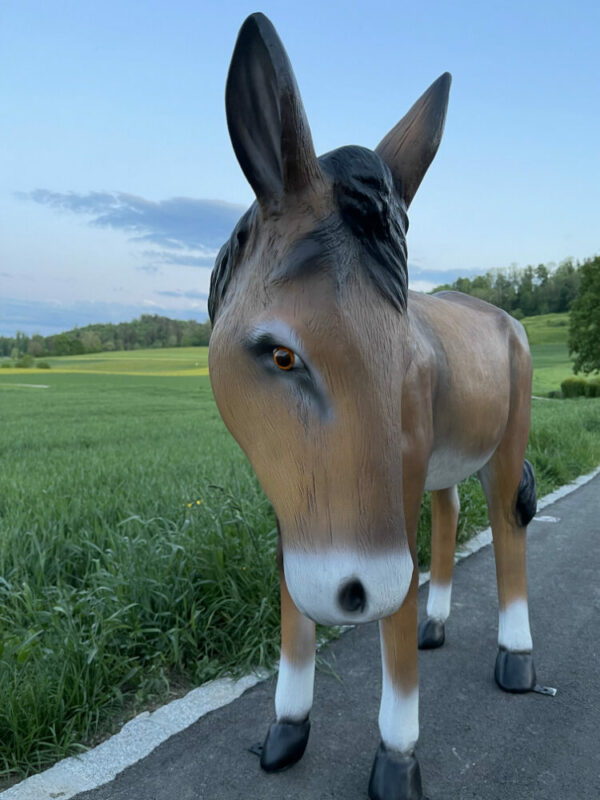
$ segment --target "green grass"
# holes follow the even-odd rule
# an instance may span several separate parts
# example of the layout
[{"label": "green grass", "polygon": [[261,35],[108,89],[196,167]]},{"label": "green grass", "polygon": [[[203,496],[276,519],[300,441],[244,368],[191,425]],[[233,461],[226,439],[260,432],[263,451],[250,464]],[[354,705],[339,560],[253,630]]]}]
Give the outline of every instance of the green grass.
[{"label": "green grass", "polygon": [[[187,347],[185,348],[140,350],[118,352],[105,352],[80,356],[44,357],[42,360],[48,363],[53,372],[73,374],[85,373],[160,376],[195,376],[208,374],[208,347]],[[45,375],[35,367],[24,369],[15,367],[15,372],[20,375],[29,374]]]},{"label": "green grass", "polygon": [[[165,700],[191,686],[226,673],[272,665],[278,656],[279,624],[274,517],[247,462],[219,418],[205,373],[206,348],[56,359],[50,371],[4,370],[0,373],[0,596],[0,773],[14,778],[40,769],[113,731],[134,711]],[[536,469],[540,495],[600,463],[600,404],[593,399],[569,401],[534,401],[530,457]],[[460,541],[488,523],[479,485],[473,478],[461,485]],[[429,508],[425,500],[418,548],[423,565],[428,563]],[[17,385],[25,383],[49,386],[46,390]]]},{"label": "green grass", "polygon": [[521,320],[527,332],[528,338],[530,345],[539,345],[559,343],[566,343],[568,335],[569,323],[569,313],[554,313],[529,317]]},{"label": "green grass", "polygon": [[[275,542],[275,520],[243,455],[224,428],[213,401],[208,379],[43,373],[46,390],[16,386],[26,380],[22,375],[1,375],[0,412],[3,423],[0,459],[0,772],[22,774],[39,769],[107,730],[129,711],[233,669],[243,670],[272,663],[277,655],[277,577],[272,554]],[[32,384],[41,382],[37,375],[27,377]]]},{"label": "green grass", "polygon": [[567,342],[569,325],[569,313],[541,315],[527,318],[522,320],[528,335],[534,367],[533,395],[544,396],[550,392],[559,390],[562,381],[573,374],[572,361],[568,354]]}]

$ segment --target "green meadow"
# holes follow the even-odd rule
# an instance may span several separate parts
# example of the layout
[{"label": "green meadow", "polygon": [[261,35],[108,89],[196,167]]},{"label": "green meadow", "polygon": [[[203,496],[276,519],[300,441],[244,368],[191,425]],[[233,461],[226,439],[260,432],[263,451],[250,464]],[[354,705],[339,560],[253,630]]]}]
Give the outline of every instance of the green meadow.
[{"label": "green meadow", "polygon": [[[50,359],[51,370],[0,369],[0,773],[7,783],[87,747],[115,730],[136,711],[161,703],[204,681],[221,675],[273,664],[278,655],[278,583],[274,555],[276,536],[274,516],[247,462],[220,420],[209,386],[206,347],[117,353]],[[540,496],[600,463],[600,401],[592,399],[572,400],[534,400],[529,457],[536,469]],[[526,322],[531,337],[536,371],[534,392],[555,389],[568,373],[565,326],[538,319]],[[475,479],[461,486],[460,541],[487,523],[482,493]],[[426,497],[419,539],[420,560],[427,565],[429,509]]]},{"label": "green meadow", "polygon": [[522,322],[526,329],[531,349],[534,367],[533,395],[545,395],[554,390],[558,390],[562,381],[572,375],[572,360],[568,354],[567,342],[569,325],[568,318],[568,313],[540,315],[523,319]]}]

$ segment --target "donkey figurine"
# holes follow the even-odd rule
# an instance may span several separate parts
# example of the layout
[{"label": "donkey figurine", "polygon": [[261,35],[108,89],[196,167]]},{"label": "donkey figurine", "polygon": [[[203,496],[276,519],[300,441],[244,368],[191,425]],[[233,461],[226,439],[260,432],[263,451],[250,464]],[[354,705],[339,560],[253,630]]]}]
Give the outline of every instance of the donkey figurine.
[{"label": "donkey figurine", "polygon": [[[535,483],[532,468],[524,458],[529,428],[532,367],[524,328],[506,313],[480,300],[454,292],[426,295],[407,291],[407,209],[438,148],[445,120],[451,75],[441,75],[373,151],[348,145],[317,158],[291,64],[273,26],[263,14],[253,14],[243,23],[234,51],[225,90],[228,126],[235,154],[257,198],[218,255],[211,281],[209,312],[213,324],[209,360],[213,391],[224,422],[247,455],[275,511],[278,521],[282,640],[275,704],[276,720],[268,731],[261,757],[262,769],[276,772],[302,757],[309,733],[315,662],[315,622],[338,625],[380,621],[383,685],[379,718],[380,740],[369,783],[370,800],[410,800],[423,797],[419,765],[414,752],[419,733],[417,648],[436,648],[444,643],[444,623],[449,613],[458,507],[457,483],[477,472],[485,490],[493,532],[500,612],[495,680],[504,691],[525,692],[535,683],[526,589],[526,527],[535,512]],[[417,626],[416,532],[423,491],[432,491],[432,565],[426,620]]]}]

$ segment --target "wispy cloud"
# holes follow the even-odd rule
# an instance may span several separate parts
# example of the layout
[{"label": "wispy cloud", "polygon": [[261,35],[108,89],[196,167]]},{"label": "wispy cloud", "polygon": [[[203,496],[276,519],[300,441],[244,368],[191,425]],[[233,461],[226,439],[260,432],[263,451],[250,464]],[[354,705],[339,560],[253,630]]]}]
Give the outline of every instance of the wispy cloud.
[{"label": "wispy cloud", "polygon": [[[168,266],[171,265],[197,267],[207,267],[212,268],[218,249],[208,250],[198,253],[182,250],[171,251],[147,250],[140,254],[153,265],[159,264]],[[144,270],[144,267],[139,268]]]},{"label": "wispy cloud", "polygon": [[440,270],[423,268],[413,263],[409,263],[409,281],[429,282],[433,286],[437,286],[442,284],[451,283],[459,277],[470,277],[481,273],[474,270],[462,269]]},{"label": "wispy cloud", "polygon": [[90,225],[123,231],[134,244],[153,245],[152,249],[145,249],[138,254],[145,262],[139,269],[154,273],[161,267],[178,266],[212,268],[218,249],[230,234],[237,221],[245,209],[240,206],[212,200],[181,197],[156,202],[131,194],[120,192],[61,193],[43,189],[37,189],[27,193],[18,193],[20,198],[32,201],[57,211],[74,213],[86,217]]},{"label": "wispy cloud", "polygon": [[165,290],[163,291],[157,291],[156,294],[166,297],[173,298],[180,298],[196,300],[207,300],[209,295],[205,292],[202,292],[193,290],[181,291],[175,290],[173,291]]}]

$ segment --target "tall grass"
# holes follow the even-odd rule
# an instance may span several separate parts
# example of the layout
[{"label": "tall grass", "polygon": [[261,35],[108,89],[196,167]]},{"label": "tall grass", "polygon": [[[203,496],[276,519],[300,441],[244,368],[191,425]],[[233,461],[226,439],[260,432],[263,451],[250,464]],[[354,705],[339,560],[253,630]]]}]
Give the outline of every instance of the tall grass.
[{"label": "tall grass", "polygon": [[[48,390],[16,387],[19,378],[3,376],[0,392],[0,415],[3,425],[0,440],[0,774],[23,776],[77,750],[117,727],[127,714],[215,676],[272,664],[278,655],[279,623],[274,517],[247,462],[219,420],[207,378],[47,374]],[[530,457],[536,469],[541,494],[600,463],[600,407],[597,400],[534,402]],[[462,507],[459,539],[486,523],[485,509],[477,482],[471,478],[461,488]],[[425,501],[418,549],[424,566],[428,560],[428,505]]]},{"label": "tall grass", "polygon": [[21,774],[37,770],[106,730],[111,716],[117,722],[130,708],[166,698],[171,689],[199,683],[231,670],[271,664],[277,655],[277,578],[274,560],[275,521],[248,465],[219,420],[206,380],[50,375],[50,390],[3,388],[0,399],[3,430],[0,445],[0,771]]}]

